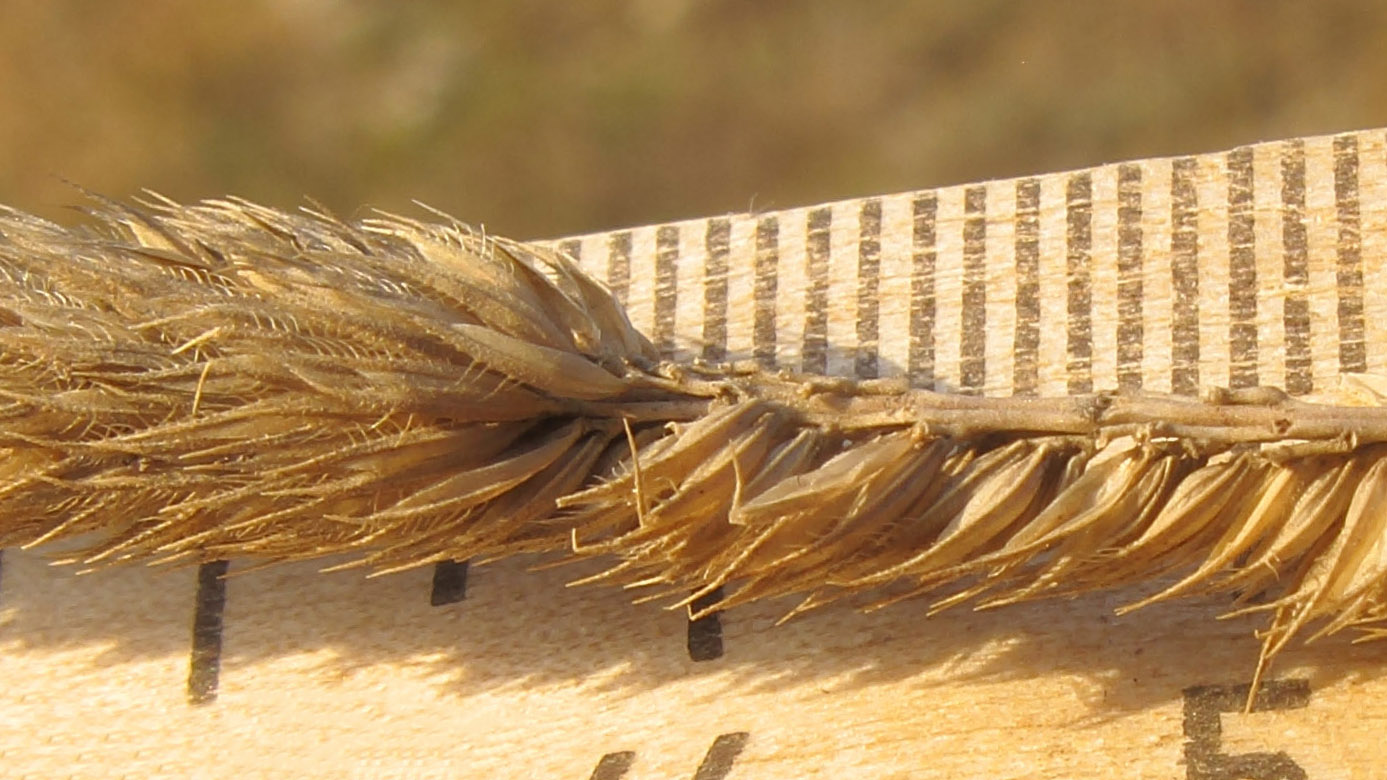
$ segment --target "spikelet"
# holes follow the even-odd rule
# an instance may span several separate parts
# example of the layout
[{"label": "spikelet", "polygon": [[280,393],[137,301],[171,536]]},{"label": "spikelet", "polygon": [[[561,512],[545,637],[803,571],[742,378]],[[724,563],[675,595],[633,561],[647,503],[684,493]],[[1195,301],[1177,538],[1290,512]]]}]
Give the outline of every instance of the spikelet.
[{"label": "spikelet", "polygon": [[30,546],[69,536],[87,540],[72,559],[89,564],[129,560],[302,559],[349,552],[354,564],[387,572],[437,561],[544,551],[604,557],[611,565],[594,579],[636,587],[683,605],[725,586],[720,608],[774,595],[801,594],[802,609],[895,583],[877,604],[926,595],[937,610],[965,603],[988,607],[1177,577],[1167,589],[1131,607],[1192,593],[1225,594],[1271,615],[1259,669],[1312,622],[1320,635],[1355,626],[1379,636],[1387,613],[1387,413],[1370,383],[1365,406],[1317,406],[1268,388],[1213,392],[1204,398],[1106,394],[1050,399],[1001,399],[937,394],[892,383],[789,376],[740,367],[665,364],[608,293],[566,258],[545,249],[478,235],[452,221],[434,225],[388,214],[350,224],[315,210],[291,215],[234,199],[187,206],[152,197],[138,204],[98,203],[93,227],[67,229],[15,211],[0,212],[0,544]]}]

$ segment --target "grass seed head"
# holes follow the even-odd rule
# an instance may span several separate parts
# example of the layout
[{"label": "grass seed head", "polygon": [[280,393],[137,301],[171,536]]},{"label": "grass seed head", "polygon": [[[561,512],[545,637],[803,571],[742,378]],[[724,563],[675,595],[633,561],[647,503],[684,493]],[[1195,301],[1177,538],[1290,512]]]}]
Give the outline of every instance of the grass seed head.
[{"label": "grass seed head", "polygon": [[806,595],[805,608],[903,580],[909,595],[934,595],[936,609],[969,602],[986,606],[1142,583],[1174,571],[1183,579],[1139,605],[1188,593],[1271,594],[1262,666],[1310,621],[1328,632],[1361,625],[1377,636],[1387,600],[1387,412],[1376,393],[1354,408],[1303,403],[1266,387],[1202,397],[1111,394],[1028,400],[942,395],[887,381],[861,383],[769,373],[750,366],[667,366],[609,293],[560,253],[474,233],[453,220],[436,224],[390,215],[349,223],[319,212],[286,213],[234,199],[183,205],[152,197],[142,204],[97,203],[92,227],[65,228],[10,209],[0,214],[0,545],[35,545],[70,536],[89,542],[75,559],[90,564],[125,560],[302,559],[345,553],[379,572],[435,562],[546,551],[607,558],[612,566],[596,579],[655,590],[681,604],[726,585],[723,606],[791,592]]}]

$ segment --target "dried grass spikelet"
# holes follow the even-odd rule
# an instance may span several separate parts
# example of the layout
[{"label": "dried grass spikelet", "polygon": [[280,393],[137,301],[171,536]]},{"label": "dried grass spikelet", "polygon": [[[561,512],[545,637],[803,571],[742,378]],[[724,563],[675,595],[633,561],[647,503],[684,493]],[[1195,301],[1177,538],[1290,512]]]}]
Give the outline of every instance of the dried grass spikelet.
[{"label": "dried grass spikelet", "polygon": [[437,561],[549,550],[608,557],[612,566],[597,577],[686,603],[727,585],[723,608],[762,597],[803,593],[803,608],[890,583],[906,582],[905,595],[935,594],[935,609],[967,602],[990,606],[1180,576],[1142,604],[1194,592],[1267,597],[1243,609],[1270,612],[1260,668],[1310,622],[1318,635],[1387,619],[1387,408],[1305,404],[1270,388],[1217,392],[1202,400],[1153,395],[998,399],[934,394],[887,381],[863,382],[788,376],[737,366],[681,366],[664,363],[607,292],[565,258],[543,249],[475,234],[457,223],[428,224],[389,214],[349,224],[317,211],[290,215],[233,199],[185,206],[153,198],[140,204],[99,203],[95,228],[64,228],[12,210],[0,214],[0,545],[30,545],[79,534],[95,540],[74,559],[90,564],[131,559],[202,560],[248,555],[272,561],[354,552],[356,562],[383,572]]}]

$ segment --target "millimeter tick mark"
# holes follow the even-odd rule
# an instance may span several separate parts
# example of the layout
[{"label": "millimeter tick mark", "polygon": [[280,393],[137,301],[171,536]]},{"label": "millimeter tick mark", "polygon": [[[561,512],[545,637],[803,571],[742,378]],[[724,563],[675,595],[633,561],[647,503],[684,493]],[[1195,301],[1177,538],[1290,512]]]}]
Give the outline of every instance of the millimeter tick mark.
[{"label": "millimeter tick mark", "polygon": [[[731,771],[737,759],[743,751],[750,737],[749,732],[733,732],[717,736],[693,776],[694,780],[725,780]],[[634,763],[635,755],[634,751],[621,751],[603,755],[588,780],[621,780],[626,774]]]},{"label": "millimeter tick mark", "polygon": [[[687,633],[687,647],[690,658],[696,662],[715,660],[723,655],[724,650],[719,613],[713,612],[696,619],[691,619],[688,624]],[[723,590],[719,588],[712,592],[693,601],[690,607],[690,614],[695,614],[717,604],[724,596]]]},{"label": "millimeter tick mark", "polygon": [[435,607],[459,602],[465,599],[469,563],[465,561],[442,561],[436,564],[434,569],[430,599],[430,605]]},{"label": "millimeter tick mark", "polygon": [[590,780],[619,780],[628,772],[635,758],[635,753],[631,750],[604,754],[590,776]]},{"label": "millimeter tick mark", "polygon": [[750,737],[749,732],[735,732],[718,736],[706,754],[694,776],[694,780],[723,780],[730,772],[736,760],[744,749]]},{"label": "millimeter tick mark", "polygon": [[228,570],[228,561],[216,561],[203,564],[199,567],[193,626],[187,694],[189,702],[193,704],[204,704],[215,701],[219,682],[220,659],[222,647],[223,616],[226,600],[226,586],[224,577]]}]

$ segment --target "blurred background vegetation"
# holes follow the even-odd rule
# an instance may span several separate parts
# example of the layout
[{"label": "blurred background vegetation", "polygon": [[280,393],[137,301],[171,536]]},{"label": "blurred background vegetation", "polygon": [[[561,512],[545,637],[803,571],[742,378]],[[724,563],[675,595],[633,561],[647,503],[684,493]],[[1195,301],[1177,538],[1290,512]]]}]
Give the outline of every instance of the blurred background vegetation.
[{"label": "blurred background vegetation", "polygon": [[386,3],[361,0],[0,0],[0,201],[56,218],[81,198],[62,178],[117,197],[148,187],[182,200],[232,193],[286,207],[311,197],[346,215],[366,205],[405,211],[416,198],[499,233],[536,238],[733,211],[787,207],[847,197],[1088,165],[1133,157],[1209,151],[1257,140],[1387,125],[1387,2],[1269,0],[850,2],[623,0]]}]

